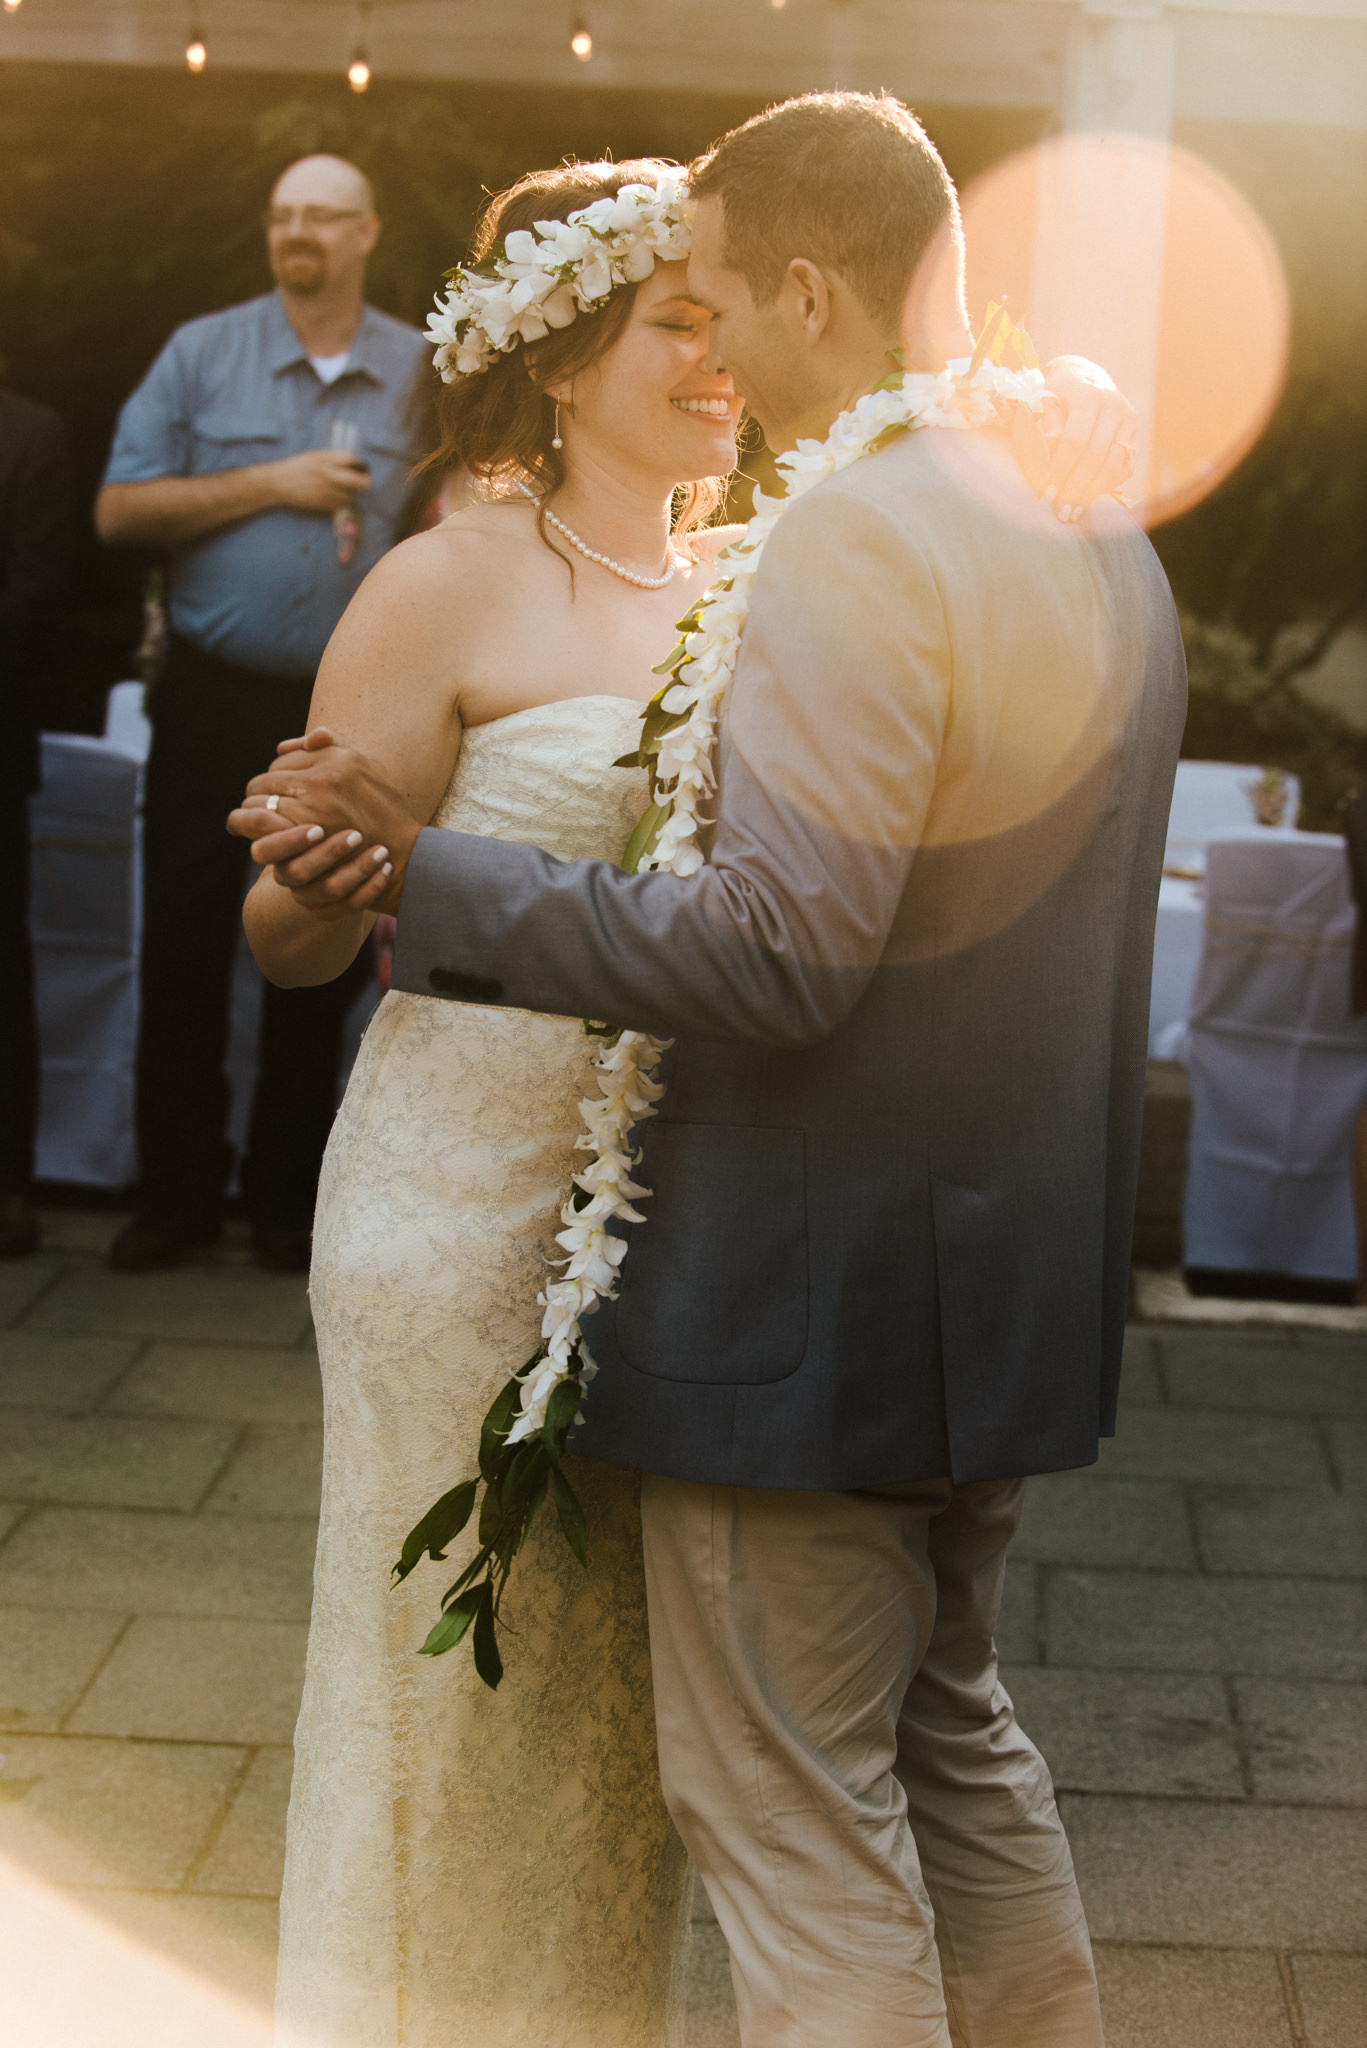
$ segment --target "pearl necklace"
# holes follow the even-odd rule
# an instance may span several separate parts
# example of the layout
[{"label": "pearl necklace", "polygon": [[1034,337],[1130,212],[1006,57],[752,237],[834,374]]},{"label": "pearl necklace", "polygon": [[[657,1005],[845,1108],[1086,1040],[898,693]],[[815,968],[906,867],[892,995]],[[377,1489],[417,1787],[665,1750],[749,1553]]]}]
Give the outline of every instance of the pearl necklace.
[{"label": "pearl necklace", "polygon": [[[550,510],[543,508],[545,518],[583,557],[602,566],[629,584],[643,589],[658,590],[665,587],[672,581],[680,563],[680,558],[671,545],[668,554],[669,566],[665,574],[657,579],[643,576],[624,567],[608,556],[590,549],[582,539]],[[518,487],[528,499],[537,504],[541,502],[525,482],[519,480]]]}]

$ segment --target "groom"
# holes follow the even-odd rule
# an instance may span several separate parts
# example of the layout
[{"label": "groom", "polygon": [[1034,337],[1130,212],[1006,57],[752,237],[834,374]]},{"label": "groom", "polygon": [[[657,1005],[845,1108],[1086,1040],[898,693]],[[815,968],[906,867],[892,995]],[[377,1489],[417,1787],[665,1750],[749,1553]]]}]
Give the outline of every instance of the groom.
[{"label": "groom", "polygon": [[[1100,2048],[1101,2029],[1089,1940],[1048,1775],[998,1681],[992,1634],[1026,1475],[1090,1464],[1114,1422],[1137,1162],[1151,949],[1165,824],[1185,701],[1181,646],[1165,580],[1144,538],[1116,508],[1064,526],[1036,502],[1003,436],[926,431],[892,442],[794,503],[766,547],[724,720],[709,863],[689,880],[556,861],[530,846],[418,828],[364,758],[336,745],[290,756],[254,787],[305,799],[392,850],[397,989],[617,1022],[674,1037],[661,1116],[641,1128],[649,1221],[632,1232],[617,1302],[599,1309],[588,1335],[599,1367],[577,1449],[640,1470],[661,1764],[666,1796],[729,1941],[745,2048]],[[895,100],[834,93],[779,106],[727,137],[701,166],[690,290],[714,313],[715,351],[778,451],[825,432],[934,314],[917,272],[932,245],[959,247],[954,188],[922,130]],[[314,882],[308,861],[281,875],[325,915],[356,870]]]}]

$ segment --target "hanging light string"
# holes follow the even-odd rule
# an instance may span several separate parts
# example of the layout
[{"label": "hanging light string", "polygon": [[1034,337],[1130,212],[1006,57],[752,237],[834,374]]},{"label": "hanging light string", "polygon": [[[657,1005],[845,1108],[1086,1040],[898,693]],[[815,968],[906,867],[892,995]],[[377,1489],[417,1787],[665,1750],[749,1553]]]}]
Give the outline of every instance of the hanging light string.
[{"label": "hanging light string", "polygon": [[372,71],[366,44],[366,37],[370,12],[369,0],[360,0],[357,10],[358,26],[358,40],[347,69],[347,80],[353,92],[360,94],[366,91],[371,81]]}]

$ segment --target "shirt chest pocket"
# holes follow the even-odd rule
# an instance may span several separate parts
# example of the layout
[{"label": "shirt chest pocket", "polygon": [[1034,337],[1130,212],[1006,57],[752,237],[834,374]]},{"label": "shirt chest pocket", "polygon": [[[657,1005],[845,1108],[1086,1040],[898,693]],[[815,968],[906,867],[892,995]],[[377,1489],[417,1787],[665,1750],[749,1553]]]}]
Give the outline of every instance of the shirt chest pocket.
[{"label": "shirt chest pocket", "polygon": [[284,437],[276,423],[259,415],[216,410],[202,414],[194,420],[192,427],[193,454],[192,473],[211,473],[245,467],[258,463],[280,459]]}]

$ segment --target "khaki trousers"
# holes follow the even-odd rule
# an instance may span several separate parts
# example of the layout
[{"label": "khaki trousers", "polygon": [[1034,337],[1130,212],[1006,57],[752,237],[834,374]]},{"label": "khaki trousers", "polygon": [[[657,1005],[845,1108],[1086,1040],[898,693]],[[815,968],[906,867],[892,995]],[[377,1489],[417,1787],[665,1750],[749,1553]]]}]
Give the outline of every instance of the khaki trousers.
[{"label": "khaki trousers", "polygon": [[730,1948],[743,2048],[1102,2048],[1102,2032],[1089,1938],[1046,1765],[1019,1727],[997,1675],[994,1637],[1007,1545],[1020,1517],[1025,1482],[920,1485],[898,1493],[823,1493],[715,1487],[647,1475],[642,1502],[660,1762],[666,1802],[701,1875]]}]

